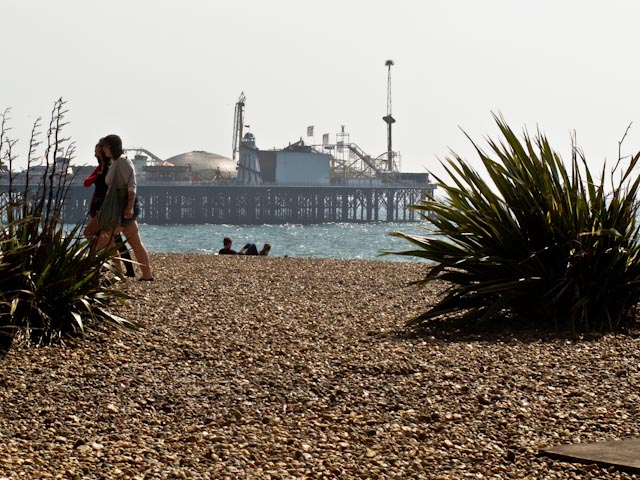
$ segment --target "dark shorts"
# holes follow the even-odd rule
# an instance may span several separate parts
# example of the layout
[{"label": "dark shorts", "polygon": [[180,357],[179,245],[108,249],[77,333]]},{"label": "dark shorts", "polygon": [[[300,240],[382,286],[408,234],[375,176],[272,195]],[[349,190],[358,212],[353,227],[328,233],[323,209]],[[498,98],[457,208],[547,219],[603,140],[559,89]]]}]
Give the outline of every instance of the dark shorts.
[{"label": "dark shorts", "polygon": [[136,195],[134,202],[134,213],[133,217],[126,219],[124,217],[124,211],[121,218],[121,227],[125,227],[137,219],[138,216],[140,211],[140,206],[139,201],[137,196]]}]

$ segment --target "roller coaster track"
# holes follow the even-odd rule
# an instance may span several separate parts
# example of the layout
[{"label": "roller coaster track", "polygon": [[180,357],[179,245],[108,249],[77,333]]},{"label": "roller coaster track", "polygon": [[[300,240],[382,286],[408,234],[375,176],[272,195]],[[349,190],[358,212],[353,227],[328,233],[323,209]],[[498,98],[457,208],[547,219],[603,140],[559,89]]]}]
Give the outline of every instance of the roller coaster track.
[{"label": "roller coaster track", "polygon": [[148,150],[144,148],[137,147],[133,147],[131,148],[127,148],[123,150],[126,152],[141,152],[147,155],[151,158],[157,163],[161,163],[163,160]]},{"label": "roller coaster track", "polygon": [[345,145],[352,152],[357,156],[370,168],[377,174],[389,171],[386,167],[387,162],[384,160],[380,160],[372,158],[371,156],[367,154],[359,147],[355,143],[350,143]]}]

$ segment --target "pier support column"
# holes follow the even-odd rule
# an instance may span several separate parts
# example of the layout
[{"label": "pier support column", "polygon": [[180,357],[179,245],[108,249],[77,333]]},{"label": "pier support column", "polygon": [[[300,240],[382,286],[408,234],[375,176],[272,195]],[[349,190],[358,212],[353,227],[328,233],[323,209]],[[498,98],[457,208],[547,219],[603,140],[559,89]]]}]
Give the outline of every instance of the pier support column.
[{"label": "pier support column", "polygon": [[337,194],[334,192],[331,197],[331,218],[330,220],[334,222],[337,221],[337,203],[338,201]]},{"label": "pier support column", "polygon": [[366,190],[365,200],[366,204],[366,219],[368,222],[372,221],[373,217],[373,198],[371,190],[367,189],[369,190]]},{"label": "pier support column", "polygon": [[249,189],[246,194],[246,224],[255,224],[257,215],[256,212],[256,198],[253,189]]},{"label": "pier support column", "polygon": [[299,196],[297,191],[294,191],[292,195],[291,202],[291,212],[293,223],[299,223],[300,221],[300,215]]},{"label": "pier support column", "polygon": [[325,210],[327,201],[326,200],[328,196],[327,192],[323,190],[316,195],[316,216],[318,223],[324,223],[325,219]]},{"label": "pier support column", "polygon": [[344,223],[348,221],[349,199],[349,195],[347,191],[343,191],[342,196],[342,206],[341,219]]},{"label": "pier support column", "polygon": [[395,217],[394,212],[395,214],[395,190],[388,189],[387,194],[387,221],[389,222],[393,222]]}]

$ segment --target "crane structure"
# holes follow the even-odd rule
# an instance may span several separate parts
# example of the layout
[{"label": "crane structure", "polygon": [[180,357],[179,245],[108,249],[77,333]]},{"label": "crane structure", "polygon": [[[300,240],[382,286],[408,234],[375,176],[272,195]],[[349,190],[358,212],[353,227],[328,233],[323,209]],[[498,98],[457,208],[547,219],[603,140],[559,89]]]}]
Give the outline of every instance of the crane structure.
[{"label": "crane structure", "polygon": [[392,111],[391,86],[391,68],[394,64],[393,60],[388,59],[385,63],[388,69],[387,96],[387,111],[383,119],[387,125],[387,169],[390,173],[393,169],[393,161],[394,153],[392,147],[392,125],[397,121],[393,118]]},{"label": "crane structure", "polygon": [[236,163],[239,161],[238,157],[243,137],[244,117],[244,110],[246,98],[242,91],[239,99],[235,106],[234,119],[232,150],[232,158]]},{"label": "crane structure", "polygon": [[244,127],[250,127],[244,124],[244,111],[246,100],[244,93],[242,92],[235,107],[233,133],[232,158],[236,164],[237,173],[236,182],[243,185],[256,185],[262,183],[262,176],[255,143],[255,138],[250,132],[243,134]]}]

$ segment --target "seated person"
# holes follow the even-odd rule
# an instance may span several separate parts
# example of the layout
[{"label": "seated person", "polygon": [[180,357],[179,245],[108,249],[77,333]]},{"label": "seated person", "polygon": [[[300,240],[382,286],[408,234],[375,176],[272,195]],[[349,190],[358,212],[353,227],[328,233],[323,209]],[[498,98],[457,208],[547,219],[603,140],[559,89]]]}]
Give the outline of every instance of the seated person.
[{"label": "seated person", "polygon": [[258,250],[255,244],[256,243],[247,243],[239,252],[240,255],[258,255]]},{"label": "seated person", "polygon": [[259,255],[266,256],[269,254],[271,247],[272,246],[268,243],[265,243],[262,249],[260,250]]},{"label": "seated person", "polygon": [[223,248],[219,250],[218,254],[222,255],[223,254],[237,254],[237,252],[231,248],[232,244],[232,239],[229,237],[224,237],[223,242]]},{"label": "seated person", "polygon": [[240,250],[239,254],[244,255],[252,255],[256,256],[258,255],[267,256],[271,248],[271,244],[265,243],[262,249],[259,252],[255,243],[248,243]]}]

